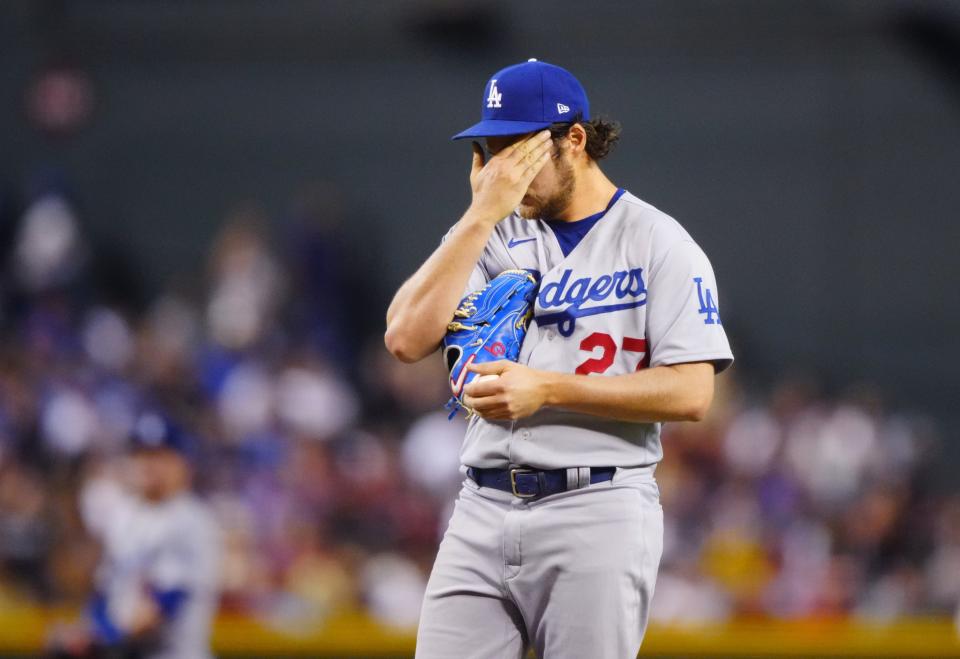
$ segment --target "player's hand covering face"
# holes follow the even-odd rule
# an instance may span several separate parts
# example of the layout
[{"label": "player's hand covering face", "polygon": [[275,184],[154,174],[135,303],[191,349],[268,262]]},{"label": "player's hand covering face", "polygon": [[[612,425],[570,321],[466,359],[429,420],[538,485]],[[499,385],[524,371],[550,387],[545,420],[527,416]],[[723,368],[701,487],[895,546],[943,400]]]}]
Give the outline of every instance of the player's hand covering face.
[{"label": "player's hand covering face", "polygon": [[[568,136],[564,134],[559,141],[554,133],[551,138],[550,157],[547,162],[534,177],[516,210],[519,216],[528,219],[558,219],[565,212],[571,201],[575,184],[574,167],[564,143]],[[495,154],[512,145],[516,138],[507,137],[487,138],[488,148]]]},{"label": "player's hand covering face", "polygon": [[470,177],[472,196],[471,208],[486,220],[495,223],[510,214],[521,202],[531,183],[550,158],[552,143],[548,129],[525,137],[499,150],[487,160],[480,145],[474,141],[472,167]]}]

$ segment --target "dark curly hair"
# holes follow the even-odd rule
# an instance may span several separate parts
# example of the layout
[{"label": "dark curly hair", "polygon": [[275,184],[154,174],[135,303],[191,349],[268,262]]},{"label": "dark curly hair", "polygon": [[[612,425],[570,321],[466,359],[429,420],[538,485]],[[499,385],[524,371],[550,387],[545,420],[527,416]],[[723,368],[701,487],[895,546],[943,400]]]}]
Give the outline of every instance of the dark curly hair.
[{"label": "dark curly hair", "polygon": [[565,137],[573,125],[579,123],[584,129],[587,139],[585,150],[591,159],[597,161],[607,156],[617,143],[621,133],[621,126],[619,122],[601,116],[585,121],[578,115],[569,122],[554,123],[549,127],[552,139],[556,142]]}]

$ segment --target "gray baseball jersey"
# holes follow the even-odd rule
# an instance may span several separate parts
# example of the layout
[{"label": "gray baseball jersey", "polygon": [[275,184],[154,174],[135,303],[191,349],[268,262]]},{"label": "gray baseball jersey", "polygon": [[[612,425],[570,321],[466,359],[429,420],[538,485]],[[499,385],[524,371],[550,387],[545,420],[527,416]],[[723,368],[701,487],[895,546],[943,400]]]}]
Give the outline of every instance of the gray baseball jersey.
[{"label": "gray baseball jersey", "polygon": [[[627,192],[621,194],[566,256],[555,231],[543,220],[528,220],[513,214],[498,224],[468,282],[467,292],[481,288],[493,277],[507,269],[522,268],[537,272],[541,279],[534,315],[518,360],[536,369],[590,375],[619,375],[652,366],[711,361],[720,372],[734,360],[721,321],[718,292],[712,266],[703,251],[674,219]],[[475,416],[470,422],[461,453],[462,464],[477,467],[529,466],[543,469],[596,466],[630,467],[656,464],[662,457],[659,423],[632,423],[545,407],[530,417],[513,422],[488,421]]]}]

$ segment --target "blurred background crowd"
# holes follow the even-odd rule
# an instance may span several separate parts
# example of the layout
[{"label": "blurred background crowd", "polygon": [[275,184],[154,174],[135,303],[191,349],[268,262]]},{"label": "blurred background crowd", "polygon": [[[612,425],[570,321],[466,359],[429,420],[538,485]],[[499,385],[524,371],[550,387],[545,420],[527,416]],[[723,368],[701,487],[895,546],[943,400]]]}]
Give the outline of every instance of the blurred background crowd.
[{"label": "blurred background crowd", "polygon": [[83,521],[108,516],[110,483],[129,476],[125,442],[141,410],[160,410],[194,439],[194,483],[223,530],[222,611],[243,613],[295,635],[346,612],[360,612],[399,630],[414,626],[425,581],[460,481],[457,455],[465,423],[445,418],[446,384],[440,357],[410,366],[392,361],[382,345],[383,317],[391,293],[435,246],[467,203],[468,152],[446,139],[476,119],[483,83],[493,70],[532,57],[566,66],[585,84],[593,112],[621,121],[624,135],[605,168],[615,182],[679,219],[711,256],[736,365],[720,377],[712,414],[703,424],[667,424],[659,478],[667,535],[652,616],[666,623],[851,617],[875,621],[954,614],[960,594],[960,458],[958,262],[960,190],[960,6],[940,0],[601,2],[397,1],[307,0],[12,0],[0,4],[0,398],[0,613],[41,605],[75,610],[88,596],[100,548]]},{"label": "blurred background crowd", "polygon": [[[291,234],[276,236],[269,218],[247,204],[226,217],[190,287],[174,283],[140,305],[131,296],[121,265],[106,263],[85,235],[83,216],[63,185],[46,180],[10,215],[2,265],[2,346],[0,350],[0,606],[30,603],[78,606],[88,597],[99,548],[82,521],[109,516],[103,483],[123,476],[129,433],[142,409],[161,409],[201,447],[192,457],[197,489],[210,504],[223,530],[222,610],[248,613],[282,629],[314,628],[335,613],[364,610],[386,625],[407,629],[415,624],[425,581],[459,484],[458,453],[464,421],[447,421],[444,369],[438,357],[411,367],[392,360],[382,347],[379,298],[356,246],[341,234],[328,186],[315,186],[291,202]],[[721,378],[720,394],[707,422],[666,426],[664,463],[658,469],[666,521],[666,544],[653,613],[656,620],[674,623],[716,622],[742,616],[788,618],[853,615],[878,620],[952,612],[960,595],[960,498],[926,483],[940,441],[932,421],[886,408],[877,390],[865,384],[826,396],[809,376],[783,376],[761,389],[739,386],[736,371]]]}]

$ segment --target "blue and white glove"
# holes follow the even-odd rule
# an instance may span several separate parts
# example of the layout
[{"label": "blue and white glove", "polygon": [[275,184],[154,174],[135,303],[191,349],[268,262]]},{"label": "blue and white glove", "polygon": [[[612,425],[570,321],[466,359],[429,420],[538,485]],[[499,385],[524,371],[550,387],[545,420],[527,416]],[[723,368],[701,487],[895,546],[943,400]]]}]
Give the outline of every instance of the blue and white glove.
[{"label": "blue and white glove", "polygon": [[505,271],[493,279],[482,289],[464,297],[447,328],[447,333],[442,342],[443,357],[449,371],[452,397],[445,406],[451,410],[451,419],[462,406],[470,415],[474,412],[463,403],[463,389],[478,375],[466,369],[468,364],[504,360],[517,361],[529,323],[533,316],[533,303],[537,293],[538,281],[528,270],[513,269]]}]

